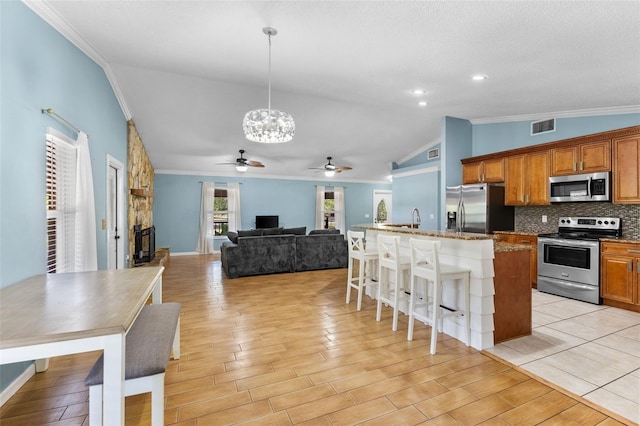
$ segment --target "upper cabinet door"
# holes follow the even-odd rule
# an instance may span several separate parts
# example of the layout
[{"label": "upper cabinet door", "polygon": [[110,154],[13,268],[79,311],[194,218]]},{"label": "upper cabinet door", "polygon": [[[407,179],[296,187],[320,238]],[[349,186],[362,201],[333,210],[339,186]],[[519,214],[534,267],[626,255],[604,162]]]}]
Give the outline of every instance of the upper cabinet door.
[{"label": "upper cabinet door", "polygon": [[628,204],[640,204],[640,136],[637,135],[613,140],[613,203]]},{"label": "upper cabinet door", "polygon": [[528,154],[527,165],[528,197],[528,205],[549,205],[549,152],[545,150],[539,152]]},{"label": "upper cabinet door", "polygon": [[550,204],[548,194],[549,185],[548,181],[549,173],[549,151],[545,150],[544,151],[512,156],[506,158],[505,169],[505,204],[514,206],[529,205],[546,205]]},{"label": "upper cabinet door", "polygon": [[462,168],[463,170],[463,184],[484,183],[497,183],[504,182],[505,178],[504,167],[504,158],[498,158],[496,159],[484,160],[471,163],[463,164]]},{"label": "upper cabinet door", "polygon": [[504,158],[497,158],[499,159],[483,160],[484,166],[483,181],[489,183],[497,183],[505,181],[504,162]]},{"label": "upper cabinet door", "polygon": [[611,171],[611,142],[608,140],[598,142],[581,144],[567,147],[560,147],[551,149],[551,175],[556,176],[607,171]]},{"label": "upper cabinet door", "polygon": [[611,141],[606,141],[579,145],[580,155],[579,171],[582,173],[586,173],[606,171],[611,171]]}]

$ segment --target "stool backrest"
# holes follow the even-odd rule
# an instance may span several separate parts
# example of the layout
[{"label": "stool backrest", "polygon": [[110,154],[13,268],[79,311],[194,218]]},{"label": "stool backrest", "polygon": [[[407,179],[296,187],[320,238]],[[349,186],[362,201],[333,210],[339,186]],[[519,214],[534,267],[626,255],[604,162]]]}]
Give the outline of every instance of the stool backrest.
[{"label": "stool backrest", "polygon": [[438,241],[410,238],[411,271],[412,275],[422,277],[435,282],[439,281],[440,276],[439,252],[441,243]]},{"label": "stool backrest", "polygon": [[383,267],[393,269],[398,269],[400,262],[400,255],[399,248],[400,236],[377,235],[379,262],[379,267]]},{"label": "stool backrest", "polygon": [[349,254],[351,257],[355,251],[356,254],[364,253],[365,249],[364,244],[364,232],[356,231],[348,231],[347,234]]}]

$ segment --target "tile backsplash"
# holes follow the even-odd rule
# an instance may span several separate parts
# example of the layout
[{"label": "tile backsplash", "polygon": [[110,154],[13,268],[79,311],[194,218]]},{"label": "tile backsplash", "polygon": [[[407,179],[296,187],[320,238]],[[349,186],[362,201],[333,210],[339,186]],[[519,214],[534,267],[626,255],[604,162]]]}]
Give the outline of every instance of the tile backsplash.
[{"label": "tile backsplash", "polygon": [[[569,203],[553,204],[549,206],[524,206],[515,208],[515,230],[522,232],[546,233],[557,232],[558,228],[558,220],[560,216],[581,217],[586,216],[609,217],[620,217],[622,222],[622,238],[629,239],[640,239],[640,205],[625,205],[608,203],[590,202],[584,203]],[[542,215],[547,215],[547,223],[542,223]]]}]

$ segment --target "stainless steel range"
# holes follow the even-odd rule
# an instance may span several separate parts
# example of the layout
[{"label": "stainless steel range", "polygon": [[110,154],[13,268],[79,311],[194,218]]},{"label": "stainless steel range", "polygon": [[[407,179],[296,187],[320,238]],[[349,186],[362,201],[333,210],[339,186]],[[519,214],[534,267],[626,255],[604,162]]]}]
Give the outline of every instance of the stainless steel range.
[{"label": "stainless steel range", "polygon": [[605,237],[620,237],[621,223],[620,218],[600,217],[560,217],[558,233],[538,235],[538,278],[537,287],[539,291],[558,295],[600,305],[600,244],[599,239]]}]

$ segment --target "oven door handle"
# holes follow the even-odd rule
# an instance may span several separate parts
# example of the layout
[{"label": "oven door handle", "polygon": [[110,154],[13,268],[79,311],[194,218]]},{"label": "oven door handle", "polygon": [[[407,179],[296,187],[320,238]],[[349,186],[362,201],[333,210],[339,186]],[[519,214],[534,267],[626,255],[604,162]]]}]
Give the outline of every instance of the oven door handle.
[{"label": "oven door handle", "polygon": [[577,247],[599,248],[599,241],[572,240],[559,238],[549,238],[543,237],[538,239],[539,246],[546,244],[560,246],[574,247],[579,246]]}]

